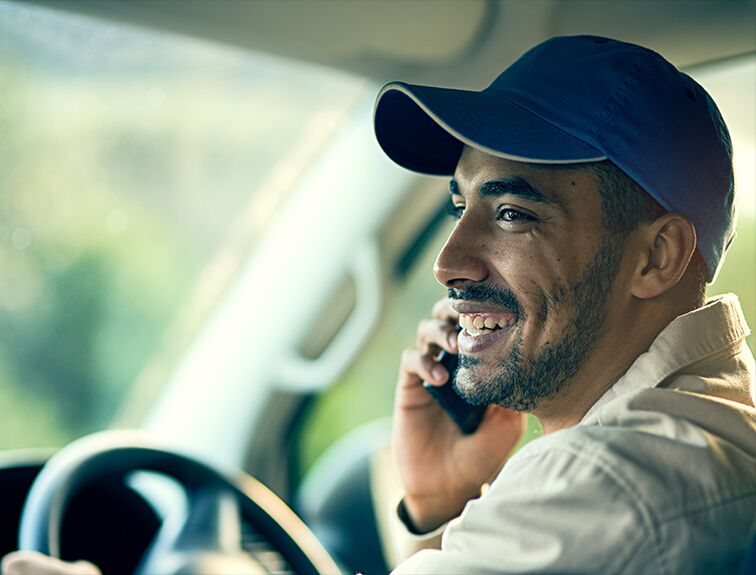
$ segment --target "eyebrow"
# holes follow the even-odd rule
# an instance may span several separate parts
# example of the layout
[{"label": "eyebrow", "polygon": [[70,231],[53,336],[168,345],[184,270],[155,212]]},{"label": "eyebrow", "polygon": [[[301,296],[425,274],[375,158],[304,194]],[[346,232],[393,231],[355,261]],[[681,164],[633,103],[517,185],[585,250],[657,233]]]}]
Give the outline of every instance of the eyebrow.
[{"label": "eyebrow", "polygon": [[[556,200],[546,195],[535,188],[523,178],[518,176],[488,181],[482,184],[478,189],[478,193],[483,196],[496,197],[507,195],[517,196],[535,202],[550,204],[557,204]],[[449,190],[451,195],[462,195],[456,180],[452,179],[449,184]]]}]

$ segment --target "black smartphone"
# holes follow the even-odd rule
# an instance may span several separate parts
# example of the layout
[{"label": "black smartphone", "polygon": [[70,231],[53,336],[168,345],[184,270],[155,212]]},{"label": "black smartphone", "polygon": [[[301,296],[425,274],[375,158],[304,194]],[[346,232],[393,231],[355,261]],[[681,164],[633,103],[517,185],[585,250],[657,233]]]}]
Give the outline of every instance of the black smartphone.
[{"label": "black smartphone", "polygon": [[434,386],[427,382],[422,383],[424,387],[457,425],[463,434],[470,435],[476,431],[482,420],[486,410],[486,406],[475,406],[469,403],[458,394],[453,384],[458,364],[458,356],[442,350],[437,359],[449,372],[449,379],[443,386]]}]

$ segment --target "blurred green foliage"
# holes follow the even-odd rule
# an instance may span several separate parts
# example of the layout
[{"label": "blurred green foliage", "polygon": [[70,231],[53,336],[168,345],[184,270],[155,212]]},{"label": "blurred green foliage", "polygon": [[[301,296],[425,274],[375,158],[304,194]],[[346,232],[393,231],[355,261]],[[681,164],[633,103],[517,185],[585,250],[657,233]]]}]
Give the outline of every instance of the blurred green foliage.
[{"label": "blurred green foliage", "polygon": [[[268,178],[296,144],[325,120],[342,113],[361,83],[342,75],[174,36],[155,34],[38,7],[0,1],[0,338],[0,448],[59,446],[78,436],[107,426],[144,369],[175,346],[175,325],[192,312],[207,270],[223,251],[239,229],[251,226],[244,217]],[[244,242],[247,249],[264,229],[268,220],[258,217]]]},{"label": "blurred green foliage", "polygon": [[[0,419],[0,448],[60,445],[81,434],[103,427],[111,419],[119,401],[151,354],[160,347],[161,332],[186,296],[191,275],[198,273],[203,260],[179,248],[180,237],[152,207],[119,187],[123,181],[100,160],[110,150],[97,139],[101,132],[122,133],[138,143],[140,126],[121,124],[118,115],[109,120],[97,102],[97,91],[91,80],[67,81],[62,88],[56,75],[36,75],[15,62],[1,62],[0,79],[4,89],[0,105],[0,125],[4,126],[0,146],[0,186],[3,191],[0,203],[0,341],[2,405],[8,413]],[[168,165],[176,163],[171,148],[149,152]]]}]

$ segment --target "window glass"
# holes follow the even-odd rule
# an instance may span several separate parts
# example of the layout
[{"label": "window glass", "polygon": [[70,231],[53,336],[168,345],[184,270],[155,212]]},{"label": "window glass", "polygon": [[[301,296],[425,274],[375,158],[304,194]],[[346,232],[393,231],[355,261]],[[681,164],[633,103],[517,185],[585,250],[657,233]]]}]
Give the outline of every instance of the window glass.
[{"label": "window glass", "polygon": [[[355,427],[372,420],[390,416],[400,355],[403,348],[413,345],[418,321],[427,316],[433,303],[444,295],[444,291],[435,281],[431,272],[434,259],[451,228],[447,225],[440,227],[405,280],[392,282],[388,289],[387,302],[381,322],[367,347],[340,381],[318,399],[303,422],[304,428],[298,448],[298,455],[302,471],[306,470],[331,443]],[[729,251],[723,267],[716,281],[708,290],[709,296],[732,291],[739,295],[749,325],[756,326],[756,177],[756,124],[754,102],[756,98],[756,57],[748,57],[701,68],[692,74],[710,92],[720,108],[731,132],[734,151],[738,210],[737,237]],[[541,430],[535,418],[530,418],[524,442],[540,436]],[[446,182],[438,184],[439,202],[444,199]],[[754,339],[752,335],[748,341],[754,351]]]},{"label": "window glass", "polygon": [[0,1],[0,282],[0,447],[56,446],[106,425],[129,404],[144,407],[235,271],[237,265],[264,232],[294,178],[316,154],[362,90],[362,80],[318,68],[226,48],[183,37],[159,34],[55,11]]},{"label": "window glass", "polygon": [[[756,58],[753,54],[734,61],[708,66],[692,71],[691,75],[706,88],[720,108],[731,135],[733,147],[737,214],[736,237],[726,255],[725,262],[716,280],[707,290],[710,295],[732,292],[738,295],[749,325],[752,329],[756,328],[756,108]],[[748,340],[751,350],[756,350],[753,335]]]}]

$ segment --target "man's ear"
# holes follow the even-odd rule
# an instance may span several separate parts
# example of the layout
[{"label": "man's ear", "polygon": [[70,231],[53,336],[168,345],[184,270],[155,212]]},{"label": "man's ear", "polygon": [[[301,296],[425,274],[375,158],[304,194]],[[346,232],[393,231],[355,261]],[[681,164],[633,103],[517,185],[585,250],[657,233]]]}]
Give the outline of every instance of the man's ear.
[{"label": "man's ear", "polygon": [[676,285],[686,270],[696,247],[696,236],[693,224],[683,215],[676,213],[667,213],[643,227],[639,239],[639,257],[633,279],[632,294],[641,299],[648,299],[661,295]]}]

